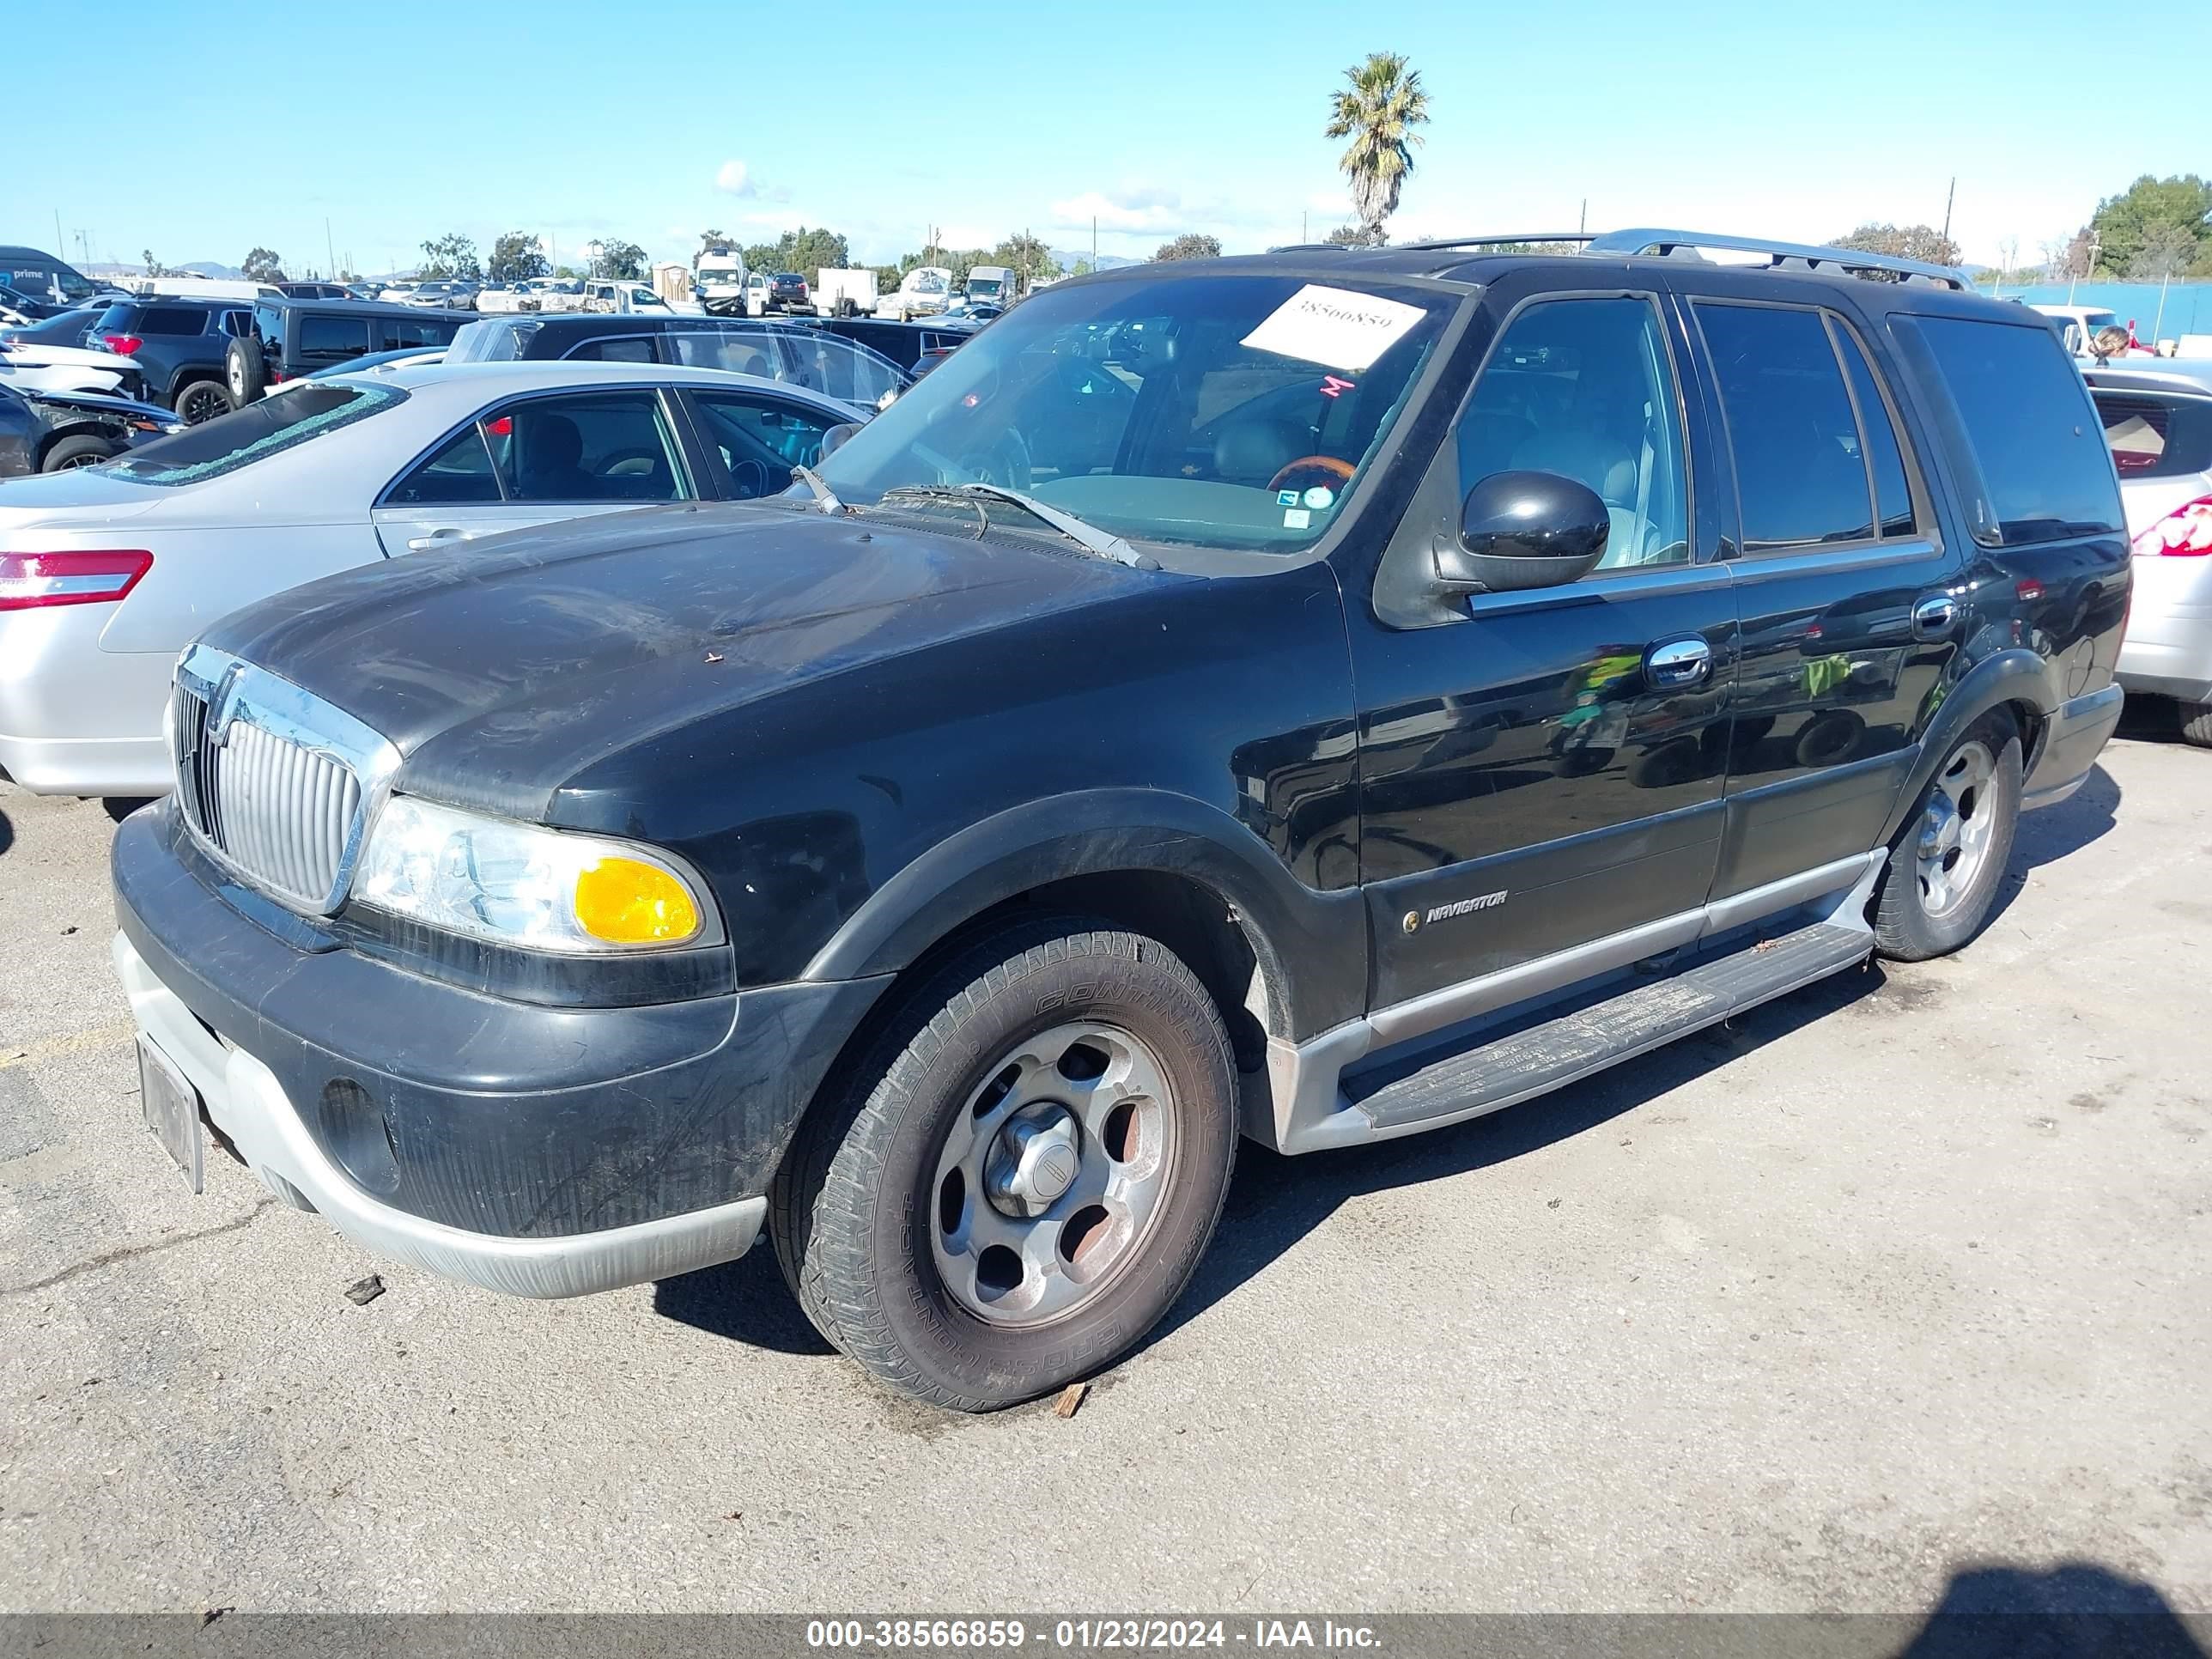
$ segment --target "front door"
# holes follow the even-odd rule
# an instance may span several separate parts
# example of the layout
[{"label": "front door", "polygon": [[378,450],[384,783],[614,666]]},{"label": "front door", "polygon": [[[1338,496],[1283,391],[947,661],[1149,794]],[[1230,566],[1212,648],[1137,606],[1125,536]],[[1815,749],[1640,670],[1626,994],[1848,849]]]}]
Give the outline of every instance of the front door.
[{"label": "front door", "polygon": [[1510,280],[1488,295],[1504,323],[1437,462],[1420,498],[1458,502],[1478,480],[1498,471],[1539,470],[1578,479],[1603,498],[1613,520],[1604,560],[1579,584],[1474,597],[1432,626],[1396,626],[1364,607],[1352,607],[1361,727],[1362,866],[1375,945],[1370,1006],[1383,1007],[1695,911],[1705,902],[1717,860],[1735,639],[1735,600],[1712,535],[1693,533],[1689,440],[1677,357],[1683,343],[1656,294],[1539,295],[1518,306]]},{"label": "front door", "polygon": [[423,551],[512,529],[696,496],[673,422],[659,392],[649,387],[549,394],[497,404],[454,433],[401,474],[381,496],[371,514],[386,556]]}]

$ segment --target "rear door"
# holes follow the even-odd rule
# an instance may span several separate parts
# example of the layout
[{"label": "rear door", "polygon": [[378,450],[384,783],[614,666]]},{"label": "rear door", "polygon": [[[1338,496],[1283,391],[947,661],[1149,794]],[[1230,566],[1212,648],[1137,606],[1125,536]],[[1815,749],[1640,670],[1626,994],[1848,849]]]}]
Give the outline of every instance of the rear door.
[{"label": "rear door", "polygon": [[1733,694],[1726,830],[1713,897],[1721,900],[1864,854],[1878,842],[1960,645],[1961,558],[1943,544],[1884,346],[1861,317],[1825,303],[1826,290],[1810,289],[1804,302],[1776,301],[1776,283],[1713,271],[1674,278],[1699,359],[1726,478],[1717,481],[1723,512],[1730,516],[1742,647]]},{"label": "rear door", "polygon": [[812,466],[819,460],[823,434],[846,418],[799,400],[763,391],[734,387],[729,391],[688,389],[682,392],[706,462],[707,483],[724,499],[750,500],[781,492],[790,485],[794,466]]},{"label": "rear door", "polygon": [[[1457,504],[1480,478],[1509,470],[1555,472],[1585,483],[1605,501],[1613,522],[1604,562],[1578,584],[1472,596],[1462,614],[1431,625],[1393,625],[1385,603],[1352,618],[1363,789],[1361,865],[1375,948],[1371,1006],[1389,1006],[1560,951],[1617,945],[1662,919],[1693,917],[1710,890],[1718,848],[1736,614],[1729,571],[1691,498],[1692,435],[1681,392],[1680,342],[1661,294],[1649,290],[1547,292],[1534,272],[1504,280],[1486,296],[1502,328],[1440,453],[1420,498]],[[1384,582],[1407,536],[1430,533],[1410,511],[1386,560]]]},{"label": "rear door", "polygon": [[445,437],[399,474],[382,494],[371,514],[387,557],[530,526],[698,497],[672,412],[657,388],[636,387],[550,393],[502,401]]}]

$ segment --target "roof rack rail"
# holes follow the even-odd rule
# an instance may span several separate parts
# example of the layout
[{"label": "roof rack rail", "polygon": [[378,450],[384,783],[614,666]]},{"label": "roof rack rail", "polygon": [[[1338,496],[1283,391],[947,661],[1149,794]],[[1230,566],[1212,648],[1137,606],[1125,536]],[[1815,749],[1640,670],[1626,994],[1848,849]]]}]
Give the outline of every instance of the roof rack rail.
[{"label": "roof rack rail", "polygon": [[1428,240],[1395,245],[1399,251],[1449,251],[1464,248],[1479,248],[1487,246],[1533,243],[1588,243],[1596,239],[1592,233],[1536,232],[1533,233],[1504,233]]},{"label": "roof rack rail", "polygon": [[1698,258],[1698,250],[1707,248],[1768,255],[1768,269],[1820,271],[1829,270],[1851,274],[1875,273],[1963,290],[1971,289],[1971,281],[1961,269],[1899,257],[1834,247],[1701,232],[1669,229],[1633,228],[1607,233],[1588,239],[1584,252],[1595,254]]}]

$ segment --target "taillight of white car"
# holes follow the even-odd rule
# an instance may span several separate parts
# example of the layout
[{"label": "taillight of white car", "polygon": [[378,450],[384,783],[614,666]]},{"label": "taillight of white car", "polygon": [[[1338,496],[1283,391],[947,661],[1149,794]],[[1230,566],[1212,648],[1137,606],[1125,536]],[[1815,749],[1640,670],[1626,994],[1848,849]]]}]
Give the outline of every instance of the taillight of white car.
[{"label": "taillight of white car", "polygon": [[145,550],[106,550],[0,553],[0,612],[121,600],[152,566],[154,556]]},{"label": "taillight of white car", "polygon": [[2202,556],[2212,555],[2212,495],[2183,504],[2133,538],[2132,551],[2142,556]]}]

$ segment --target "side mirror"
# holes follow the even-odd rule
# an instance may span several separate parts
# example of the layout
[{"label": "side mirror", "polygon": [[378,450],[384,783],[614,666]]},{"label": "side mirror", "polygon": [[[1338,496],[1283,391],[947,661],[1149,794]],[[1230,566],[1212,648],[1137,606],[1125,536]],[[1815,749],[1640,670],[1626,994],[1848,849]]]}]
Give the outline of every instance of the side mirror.
[{"label": "side mirror", "polygon": [[1610,529],[1610,513],[1596,493],[1579,482],[1546,471],[1516,471],[1495,473],[1479,481],[1464,499],[1459,537],[1434,549],[1437,589],[1452,596],[1486,592],[1507,592],[1573,583],[1593,569],[1604,556]]},{"label": "side mirror", "polygon": [[817,461],[826,459],[852,437],[863,428],[860,422],[845,422],[828,428],[822,436]]}]

